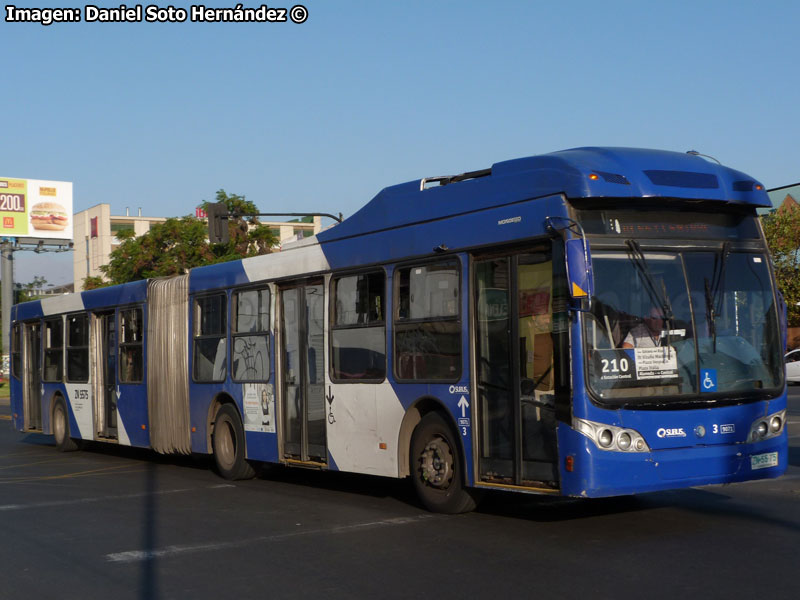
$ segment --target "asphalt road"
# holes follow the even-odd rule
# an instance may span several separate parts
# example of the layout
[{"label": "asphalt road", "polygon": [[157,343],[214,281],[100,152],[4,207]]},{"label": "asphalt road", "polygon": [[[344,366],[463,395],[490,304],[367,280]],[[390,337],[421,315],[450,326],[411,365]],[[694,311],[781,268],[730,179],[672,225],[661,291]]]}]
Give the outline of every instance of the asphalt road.
[{"label": "asphalt road", "polygon": [[215,475],[208,460],[159,456],[149,452],[97,446],[88,451],[58,454],[49,437],[16,433],[0,419],[0,562],[3,566],[0,598],[226,599],[255,598],[604,598],[799,598],[800,580],[796,572],[800,550],[800,388],[792,388],[790,404],[790,469],[782,479],[595,501],[556,499],[498,493],[488,497],[477,512],[458,516],[431,515],[418,507],[406,483],[363,476],[276,469],[255,480],[230,484]]}]

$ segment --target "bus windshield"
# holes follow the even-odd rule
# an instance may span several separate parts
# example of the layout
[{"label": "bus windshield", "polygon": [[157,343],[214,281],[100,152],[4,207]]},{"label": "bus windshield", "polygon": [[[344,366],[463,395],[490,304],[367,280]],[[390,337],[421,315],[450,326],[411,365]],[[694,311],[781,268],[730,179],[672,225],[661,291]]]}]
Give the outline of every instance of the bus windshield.
[{"label": "bus windshield", "polygon": [[776,389],[783,382],[779,332],[766,254],[732,251],[726,242],[720,251],[641,252],[635,242],[630,241],[628,250],[593,253],[595,289],[591,312],[586,314],[585,325],[589,386],[596,398],[628,405],[635,402],[665,404],[697,399],[710,401],[745,400],[751,391]]}]

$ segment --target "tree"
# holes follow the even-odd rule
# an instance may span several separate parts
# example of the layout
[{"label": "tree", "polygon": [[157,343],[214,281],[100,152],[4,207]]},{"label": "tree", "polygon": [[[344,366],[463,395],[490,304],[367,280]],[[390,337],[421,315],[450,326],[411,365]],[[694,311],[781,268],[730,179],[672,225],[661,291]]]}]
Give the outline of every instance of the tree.
[{"label": "tree", "polygon": [[[36,275],[29,283],[14,283],[13,300],[15,304],[39,298],[40,296],[35,293],[43,288],[48,283],[45,277]],[[0,280],[0,291],[2,288],[3,282]]]},{"label": "tree", "polygon": [[42,276],[35,276],[31,282],[24,284],[16,284],[15,297],[15,303],[19,303],[24,302],[38,298],[39,296],[33,292],[40,290],[47,284],[47,280]]},{"label": "tree", "polygon": [[766,239],[773,259],[777,284],[784,297],[788,311],[788,326],[800,326],[800,306],[796,306],[800,299],[800,210],[795,206],[776,210],[762,217],[762,223]]},{"label": "tree", "polygon": [[[189,216],[179,218],[171,218],[162,223],[154,224],[147,233],[136,238],[132,231],[119,231],[116,237],[122,241],[111,253],[109,263],[100,267],[104,277],[88,277],[83,280],[84,290],[149,278],[183,274],[194,267],[225,262],[251,256],[269,253],[277,240],[269,228],[261,225],[255,217],[232,216],[228,222],[230,241],[226,244],[209,244],[207,237],[207,225],[205,221]],[[257,208],[243,196],[234,194],[229,195],[221,188],[216,195],[217,202],[224,202],[233,215],[253,214],[258,212]]]},{"label": "tree", "polygon": [[[13,303],[17,303],[26,302],[38,298],[39,296],[33,292],[36,290],[41,290],[47,283],[46,277],[40,276],[34,276],[33,280],[25,284],[19,283],[14,284]],[[4,343],[3,336],[0,335],[0,352],[2,352]],[[3,282],[0,280],[0,289],[1,291]]]},{"label": "tree", "polygon": [[82,286],[82,290],[90,290],[99,288],[111,285],[100,276],[88,276],[83,279]]},{"label": "tree", "polygon": [[211,250],[206,238],[207,233],[206,224],[202,221],[193,217],[184,217],[180,219],[171,218],[162,223],[154,224],[146,234],[135,238],[132,231],[119,232],[117,236],[121,241],[120,245],[111,252],[109,263],[99,267],[111,285],[149,278],[184,274],[191,268],[216,262],[217,257]]}]

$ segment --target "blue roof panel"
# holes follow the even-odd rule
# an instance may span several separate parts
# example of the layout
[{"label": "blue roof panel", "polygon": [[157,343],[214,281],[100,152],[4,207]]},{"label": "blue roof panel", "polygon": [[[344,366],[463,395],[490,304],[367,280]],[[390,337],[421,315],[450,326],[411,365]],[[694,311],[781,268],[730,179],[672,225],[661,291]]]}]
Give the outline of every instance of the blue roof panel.
[{"label": "blue roof panel", "polygon": [[767,208],[772,205],[762,185],[744,173],[710,162],[696,155],[666,151],[628,148],[586,147],[500,162],[493,165],[490,175],[421,190],[421,181],[417,180],[385,188],[367,204],[340,225],[318,234],[319,242],[325,242],[434,220],[519,201],[560,194],[572,199],[609,198],[632,198],[696,199]]}]

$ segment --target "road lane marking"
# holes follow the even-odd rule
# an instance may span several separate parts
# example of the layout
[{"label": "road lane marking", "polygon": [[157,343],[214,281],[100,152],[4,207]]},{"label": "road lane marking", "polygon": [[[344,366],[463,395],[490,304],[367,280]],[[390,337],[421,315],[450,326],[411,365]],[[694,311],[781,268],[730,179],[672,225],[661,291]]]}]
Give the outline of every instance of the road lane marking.
[{"label": "road lane marking", "polygon": [[47,451],[50,451],[50,448],[46,447],[37,447],[33,448],[26,452],[16,452],[12,453],[0,454],[0,458],[5,458],[19,456],[29,456],[29,457],[43,454],[42,449],[43,448]]},{"label": "road lane marking", "polygon": [[203,544],[181,545],[173,545],[151,550],[136,550],[107,554],[105,558],[107,562],[120,563],[127,563],[147,561],[159,558],[176,556],[194,553],[209,552],[244,547],[256,544],[287,540],[293,538],[318,534],[323,535],[346,533],[384,527],[396,526],[417,523],[427,519],[443,517],[430,514],[424,514],[411,517],[403,517],[339,526],[298,531],[226,542],[214,542]]},{"label": "road lane marking", "polygon": [[128,474],[141,473],[147,470],[142,467],[131,467],[131,470],[121,470],[110,472],[104,472],[88,474],[80,473],[61,476],[20,477],[0,479],[0,484],[36,483],[42,483],[46,481],[60,480],[72,478],[77,479],[81,477],[95,477],[118,474]]},{"label": "road lane marking", "polygon": [[58,457],[54,458],[43,460],[27,463],[19,464],[15,464],[3,466],[0,466],[0,470],[4,470],[25,467],[48,463],[59,462],[63,462],[63,458]]},{"label": "road lane marking", "polygon": [[41,481],[48,480],[67,479],[76,477],[111,474],[111,470],[117,473],[122,472],[121,469],[128,469],[135,467],[139,470],[143,470],[136,465],[124,464],[126,465],[115,466],[76,472],[56,475],[29,477],[23,477],[0,479],[0,484],[5,483],[14,483],[32,481]]},{"label": "road lane marking", "polygon": [[161,496],[166,495],[200,491],[209,489],[228,488],[236,487],[231,484],[223,484],[221,485],[208,486],[197,488],[188,488],[148,492],[143,492],[119,495],[111,495],[96,497],[89,497],[70,500],[59,500],[35,503],[18,504],[0,505],[0,512],[30,509],[36,509],[60,506],[75,505],[102,502],[139,498],[151,496]]}]

